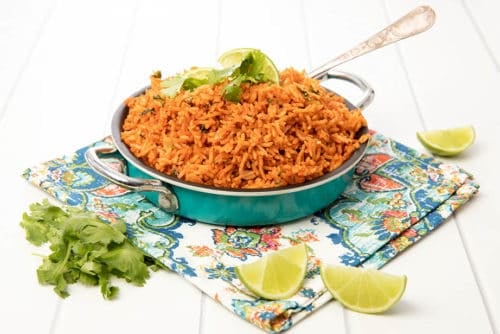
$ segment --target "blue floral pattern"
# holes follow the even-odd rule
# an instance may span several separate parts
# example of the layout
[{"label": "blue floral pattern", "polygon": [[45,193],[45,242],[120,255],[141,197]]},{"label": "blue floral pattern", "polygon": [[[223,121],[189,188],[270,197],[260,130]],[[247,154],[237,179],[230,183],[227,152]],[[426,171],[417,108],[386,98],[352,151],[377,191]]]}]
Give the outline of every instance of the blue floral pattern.
[{"label": "blue floral pattern", "polygon": [[[379,268],[442,224],[450,215],[474,195],[479,187],[469,174],[455,165],[442,163],[430,156],[423,155],[378,133],[373,133],[366,155],[358,164],[352,181],[340,198],[325,209],[311,216],[288,224],[252,228],[216,227],[169,214],[156,207],[138,193],[133,193],[108,182],[88,167],[84,159],[85,147],[70,155],[29,168],[22,174],[27,180],[68,205],[81,207],[94,212],[107,222],[125,220],[127,227],[127,235],[136,246],[188,280],[236,314],[270,333],[285,331],[319,307],[331,300],[330,294],[325,292],[319,273],[320,261],[371,268]],[[306,243],[310,252],[307,274],[302,288],[292,299],[280,301],[268,301],[256,297],[242,285],[235,274],[234,267],[244,262],[257,259],[270,252],[294,245],[300,242]],[[108,164],[121,171],[126,172],[126,165],[119,153],[106,159]],[[113,145],[110,137],[91,145]]]}]

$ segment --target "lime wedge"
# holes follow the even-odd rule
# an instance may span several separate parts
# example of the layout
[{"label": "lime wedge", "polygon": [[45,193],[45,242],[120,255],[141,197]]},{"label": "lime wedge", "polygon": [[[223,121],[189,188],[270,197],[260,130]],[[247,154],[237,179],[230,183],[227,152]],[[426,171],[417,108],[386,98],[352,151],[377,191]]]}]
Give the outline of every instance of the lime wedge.
[{"label": "lime wedge", "polygon": [[213,68],[203,67],[197,67],[189,70],[184,73],[183,76],[187,78],[203,79],[207,79],[210,73],[214,70]]},{"label": "lime wedge", "polygon": [[405,290],[407,280],[406,276],[398,276],[389,274],[376,270],[365,269],[353,267],[326,265],[322,265],[321,270],[321,275],[323,282],[326,287],[336,300],[346,307],[354,311],[365,313],[380,313],[386,311],[399,301]]},{"label": "lime wedge", "polygon": [[182,87],[184,83],[187,79],[197,79],[199,84],[205,83],[208,79],[210,74],[214,71],[214,69],[205,67],[197,67],[189,70],[181,74],[167,78],[161,82],[162,89],[161,92],[165,95],[173,98]]},{"label": "lime wedge", "polygon": [[434,154],[442,156],[453,156],[462,152],[470,146],[475,141],[475,129],[471,126],[462,127],[418,132],[417,133],[417,137],[424,147]]},{"label": "lime wedge", "polygon": [[260,72],[264,75],[266,79],[272,82],[277,83],[279,82],[279,72],[277,68],[270,58],[261,51],[257,49],[251,48],[236,48],[225,52],[218,58],[218,62],[225,68],[234,67],[238,66],[248,54],[252,52],[257,53],[262,55],[264,59],[263,60],[262,68]]},{"label": "lime wedge", "polygon": [[271,253],[254,262],[235,267],[235,272],[240,280],[250,291],[263,298],[273,300],[287,299],[295,294],[301,287],[306,273],[308,256],[306,244],[301,244]]}]

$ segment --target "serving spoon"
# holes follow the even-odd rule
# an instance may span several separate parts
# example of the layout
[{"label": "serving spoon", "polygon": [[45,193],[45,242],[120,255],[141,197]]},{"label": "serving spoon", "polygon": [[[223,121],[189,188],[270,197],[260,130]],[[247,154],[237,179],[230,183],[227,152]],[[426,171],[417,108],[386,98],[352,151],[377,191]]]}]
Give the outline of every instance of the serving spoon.
[{"label": "serving spoon", "polygon": [[435,21],[435,12],[430,6],[419,6],[409,12],[374,35],[342,54],[308,73],[308,76],[317,79],[321,79],[327,75],[330,70],[339,65],[375,50],[425,31],[432,27]]}]

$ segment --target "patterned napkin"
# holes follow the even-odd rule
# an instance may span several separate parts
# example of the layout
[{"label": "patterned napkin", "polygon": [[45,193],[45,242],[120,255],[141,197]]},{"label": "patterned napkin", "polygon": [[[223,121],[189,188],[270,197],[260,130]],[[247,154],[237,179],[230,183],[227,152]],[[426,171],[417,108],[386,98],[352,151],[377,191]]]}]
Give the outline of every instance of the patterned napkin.
[{"label": "patterned napkin", "polygon": [[[109,222],[123,219],[127,222],[128,234],[133,243],[191,282],[200,289],[233,312],[267,332],[274,333],[284,331],[332,298],[325,290],[319,275],[320,261],[333,264],[379,268],[440,225],[459,207],[469,200],[480,187],[472,181],[472,176],[455,165],[442,163],[377,133],[373,133],[366,156],[356,167],[353,180],[340,198],[324,210],[304,219],[282,225],[248,228],[225,227],[205,224],[169,214],[154,206],[140,194],[131,192],[109,183],[88,167],[84,159],[85,148],[59,159],[55,159],[26,170],[22,175],[28,180],[62,202],[92,211]],[[244,288],[237,278],[233,267],[246,261],[253,261],[270,252],[293,245],[305,241],[311,249],[306,278],[302,289],[291,300],[271,301],[259,299]],[[110,164],[124,165],[120,156],[108,160]],[[112,145],[111,139],[107,138],[92,145]]]}]

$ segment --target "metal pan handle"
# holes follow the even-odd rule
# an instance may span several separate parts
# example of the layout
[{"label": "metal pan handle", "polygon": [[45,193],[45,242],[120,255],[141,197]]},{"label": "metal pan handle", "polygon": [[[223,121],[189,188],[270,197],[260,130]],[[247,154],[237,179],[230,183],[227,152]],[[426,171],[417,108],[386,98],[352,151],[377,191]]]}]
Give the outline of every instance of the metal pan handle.
[{"label": "metal pan handle", "polygon": [[127,189],[139,192],[141,191],[158,192],[158,203],[161,208],[168,212],[173,212],[178,210],[179,206],[177,198],[160,180],[135,178],[131,177],[112,169],[108,166],[99,158],[98,154],[108,154],[117,151],[113,148],[105,147],[90,147],[85,153],[85,159],[89,166],[97,173],[106,179],[115,184]]},{"label": "metal pan handle", "polygon": [[373,101],[375,92],[373,88],[363,79],[356,75],[351,73],[340,71],[330,71],[319,80],[325,81],[331,79],[338,79],[349,82],[353,84],[362,90],[363,94],[359,102],[355,103],[354,102],[354,106],[362,110],[366,109],[371,102]]}]

